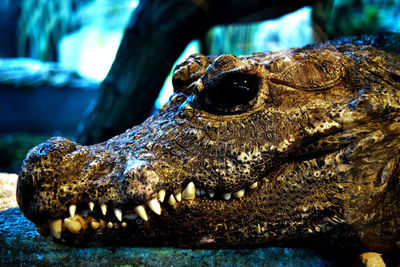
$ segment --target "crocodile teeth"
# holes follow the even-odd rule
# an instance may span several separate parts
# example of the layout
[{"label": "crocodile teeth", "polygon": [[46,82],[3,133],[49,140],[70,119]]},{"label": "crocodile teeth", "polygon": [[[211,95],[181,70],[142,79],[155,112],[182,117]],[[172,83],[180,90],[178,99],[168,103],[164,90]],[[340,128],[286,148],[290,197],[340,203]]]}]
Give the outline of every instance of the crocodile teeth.
[{"label": "crocodile teeth", "polygon": [[240,198],[244,195],[245,191],[246,190],[242,189],[241,190],[234,192],[233,195],[235,198]]},{"label": "crocodile teeth", "polygon": [[94,208],[94,203],[93,202],[89,202],[88,204],[89,206],[89,208],[92,212]]},{"label": "crocodile teeth", "polygon": [[168,204],[172,206],[174,206],[176,203],[176,201],[172,193],[168,199]]},{"label": "crocodile teeth", "polygon": [[258,182],[256,182],[252,184],[248,187],[251,189],[255,189],[258,185]]},{"label": "crocodile teeth", "polygon": [[135,207],[135,210],[138,215],[144,220],[147,221],[148,219],[147,212],[146,214],[145,207],[142,205],[138,205],[140,206]]},{"label": "crocodile teeth", "polygon": [[195,198],[196,194],[195,193],[196,191],[195,186],[193,182],[190,182],[187,186],[183,191],[182,193],[182,197],[187,200],[191,200]]},{"label": "crocodile teeth", "polygon": [[215,192],[211,191],[209,191],[208,194],[210,198],[213,198],[215,194]]},{"label": "crocodile teeth", "polygon": [[175,197],[176,201],[180,202],[182,199],[182,194],[180,193],[176,194]]},{"label": "crocodile teeth", "polygon": [[122,222],[121,225],[122,228],[126,228],[127,224],[126,222]]},{"label": "crocodile teeth", "polygon": [[196,189],[195,192],[195,196],[200,197],[201,196],[201,192],[200,189]]},{"label": "crocodile teeth", "polygon": [[152,211],[159,215],[161,214],[161,207],[159,201],[158,202],[157,198],[155,198],[151,200],[148,203],[148,205]]},{"label": "crocodile teeth", "polygon": [[76,209],[77,208],[76,205],[70,205],[69,207],[69,211],[70,217],[73,217],[75,215]]},{"label": "crocodile teeth", "polygon": [[49,225],[51,234],[57,239],[59,239],[61,238],[62,226],[62,221],[63,220],[59,219],[57,220],[51,221]]},{"label": "crocodile teeth", "polygon": [[101,204],[100,207],[101,211],[103,215],[106,215],[107,211],[107,205],[105,204]]},{"label": "crocodile teeth", "polygon": [[115,208],[114,209],[114,213],[116,217],[119,221],[122,221],[122,213],[121,209]]},{"label": "crocodile teeth", "polygon": [[167,190],[163,189],[159,191],[158,194],[158,200],[162,203],[164,200],[166,195],[166,191]]},{"label": "crocodile teeth", "polygon": [[223,197],[225,200],[229,200],[231,197],[231,193],[225,193],[224,195],[223,193]]},{"label": "crocodile teeth", "polygon": [[108,222],[107,225],[106,225],[108,229],[111,229],[113,227],[113,223],[112,222]]},{"label": "crocodile teeth", "polygon": [[92,221],[90,224],[92,229],[98,229],[100,224],[99,223],[99,222]]},{"label": "crocodile teeth", "polygon": [[77,221],[67,218],[64,219],[64,224],[67,229],[72,233],[76,234],[79,233],[80,229],[81,229],[81,225],[79,221]]}]

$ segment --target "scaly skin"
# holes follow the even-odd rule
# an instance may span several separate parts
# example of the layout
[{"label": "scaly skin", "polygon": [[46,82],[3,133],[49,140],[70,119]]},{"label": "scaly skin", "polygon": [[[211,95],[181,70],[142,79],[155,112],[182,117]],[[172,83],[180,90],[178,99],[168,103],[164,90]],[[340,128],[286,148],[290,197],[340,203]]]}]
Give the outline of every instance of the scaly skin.
[{"label": "scaly skin", "polygon": [[[159,112],[141,124],[103,143],[85,147],[64,138],[53,138],[31,150],[26,157],[19,177],[17,194],[21,211],[36,225],[44,236],[53,235],[55,240],[64,244],[82,246],[113,245],[194,247],[246,247],[274,245],[318,247],[322,245],[348,247],[361,250],[390,251],[396,249],[396,244],[400,239],[400,187],[399,183],[400,111],[400,58],[396,55],[359,42],[355,45],[338,42],[328,42],[315,46],[272,53],[258,53],[240,58],[230,55],[211,57],[193,55],[177,67],[174,74],[174,96]],[[161,216],[152,211],[147,204],[164,188],[166,192],[165,200],[161,204]],[[196,197],[185,189],[191,181],[199,191]],[[176,199],[183,190],[182,202],[168,203],[171,193]],[[145,214],[138,212],[146,221],[136,215],[135,208],[141,205],[146,210]],[[121,222],[113,212],[114,207],[123,212]],[[100,204],[107,204],[106,216],[101,214]],[[70,217],[68,209],[72,205],[78,215]],[[89,212],[88,202],[94,202],[94,210]],[[78,228],[70,227],[71,221],[79,224]]]}]

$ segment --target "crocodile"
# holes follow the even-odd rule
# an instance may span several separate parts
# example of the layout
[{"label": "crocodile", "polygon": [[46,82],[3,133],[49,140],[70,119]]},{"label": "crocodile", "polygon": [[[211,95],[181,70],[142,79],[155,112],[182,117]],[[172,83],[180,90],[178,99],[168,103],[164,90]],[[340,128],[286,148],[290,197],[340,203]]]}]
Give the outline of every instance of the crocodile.
[{"label": "crocodile", "polygon": [[144,122],[102,143],[84,146],[63,137],[54,137],[31,149],[24,159],[17,186],[17,199],[21,212],[35,224],[42,235],[63,244],[82,247],[115,245],[124,246],[161,246],[199,248],[245,248],[269,246],[338,247],[364,251],[393,252],[400,248],[400,153],[400,53],[386,48],[383,36],[365,36],[331,41],[282,51],[239,56],[228,54],[218,56],[192,55],[175,68],[173,78],[174,92],[168,103]]}]

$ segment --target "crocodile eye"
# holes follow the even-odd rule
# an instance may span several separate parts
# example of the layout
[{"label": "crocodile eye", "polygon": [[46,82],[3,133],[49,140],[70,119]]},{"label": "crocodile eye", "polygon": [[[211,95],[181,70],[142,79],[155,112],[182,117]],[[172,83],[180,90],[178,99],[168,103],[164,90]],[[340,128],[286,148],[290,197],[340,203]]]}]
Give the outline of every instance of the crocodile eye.
[{"label": "crocodile eye", "polygon": [[197,87],[195,90],[194,105],[199,108],[204,110],[210,113],[222,115],[225,114],[237,114],[245,112],[253,106],[256,102],[256,97],[258,94],[261,80],[260,77],[254,74],[240,73],[229,73],[212,79],[207,82],[204,82],[204,88]]}]

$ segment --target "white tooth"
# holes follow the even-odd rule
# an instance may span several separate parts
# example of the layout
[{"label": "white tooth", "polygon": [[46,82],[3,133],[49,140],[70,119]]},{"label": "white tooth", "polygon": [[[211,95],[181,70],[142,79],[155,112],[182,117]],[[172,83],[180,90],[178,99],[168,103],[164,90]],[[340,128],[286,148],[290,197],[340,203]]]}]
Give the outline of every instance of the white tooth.
[{"label": "white tooth", "polygon": [[179,202],[182,200],[182,195],[183,194],[179,193],[175,195],[175,199]]},{"label": "white tooth", "polygon": [[69,208],[70,217],[73,217],[75,215],[76,209],[76,205],[70,205]]},{"label": "white tooth", "polygon": [[157,198],[155,198],[151,200],[148,203],[148,205],[152,211],[159,215],[161,214],[161,207],[159,201],[158,202]]},{"label": "white tooth", "polygon": [[107,205],[103,203],[103,204],[100,205],[100,208],[103,215],[106,215],[107,211]]},{"label": "white tooth", "polygon": [[164,200],[166,195],[166,191],[167,190],[163,189],[159,191],[158,194],[158,200],[162,203]]},{"label": "white tooth", "polygon": [[140,205],[136,207],[135,210],[138,215],[144,220],[147,221],[148,219],[147,212],[146,214],[145,207],[142,205]]},{"label": "white tooth", "polygon": [[57,239],[59,239],[61,238],[62,228],[62,221],[63,220],[59,219],[57,220],[51,221],[49,225],[51,234]]},{"label": "white tooth", "polygon": [[254,183],[248,187],[251,189],[255,189],[258,185],[258,182],[256,182]]},{"label": "white tooth", "polygon": [[89,208],[92,212],[94,208],[94,203],[93,202],[89,202],[88,204],[89,206]]},{"label": "white tooth", "polygon": [[240,198],[244,195],[245,191],[246,190],[242,189],[240,190],[233,193],[233,194],[235,198]]},{"label": "white tooth", "polygon": [[121,221],[122,221],[122,211],[120,209],[116,208],[114,208],[114,213],[118,220]]},{"label": "white tooth", "polygon": [[72,220],[68,218],[65,218],[64,220],[64,224],[67,229],[72,233],[77,234],[81,229],[81,225],[79,221]]},{"label": "white tooth", "polygon": [[196,195],[195,194],[196,191],[195,186],[193,182],[190,182],[185,189],[184,189],[182,193],[182,197],[185,199],[190,200],[194,199]]},{"label": "white tooth", "polygon": [[92,221],[91,224],[91,228],[94,229],[98,229],[99,225],[100,225],[99,222]]},{"label": "white tooth", "polygon": [[215,192],[211,191],[209,191],[208,194],[210,198],[213,198],[215,194]]},{"label": "white tooth", "polygon": [[195,196],[200,197],[201,193],[202,192],[198,189],[196,189],[195,192]]},{"label": "white tooth", "polygon": [[174,194],[171,194],[168,200],[168,204],[172,206],[174,206],[176,203],[176,201],[173,195]]},{"label": "white tooth", "polygon": [[225,200],[229,200],[231,197],[231,193],[225,193],[224,195],[223,193],[223,197]]}]

